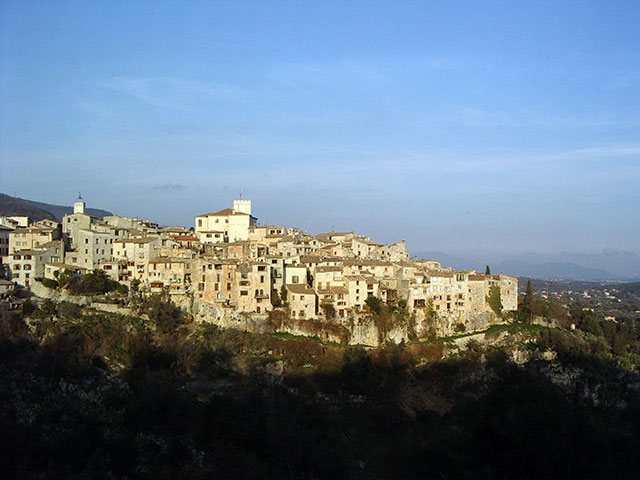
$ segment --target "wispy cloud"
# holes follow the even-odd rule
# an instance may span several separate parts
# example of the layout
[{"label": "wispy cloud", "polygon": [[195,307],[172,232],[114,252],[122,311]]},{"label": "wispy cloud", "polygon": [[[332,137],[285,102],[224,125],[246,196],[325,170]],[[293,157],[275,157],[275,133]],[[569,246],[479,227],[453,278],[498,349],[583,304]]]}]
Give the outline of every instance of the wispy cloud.
[{"label": "wispy cloud", "polygon": [[305,85],[325,85],[351,83],[362,84],[379,84],[387,80],[387,74],[373,64],[354,60],[342,60],[333,62],[292,62],[275,64],[265,75],[268,81],[288,86]]},{"label": "wispy cloud", "polygon": [[186,189],[188,187],[185,185],[181,184],[169,183],[165,183],[167,184],[157,185],[151,187],[153,191],[172,192],[181,191]]},{"label": "wispy cloud", "polygon": [[508,127],[519,128],[526,127],[549,128],[574,128],[603,127],[619,125],[630,125],[629,121],[615,119],[605,116],[588,115],[582,116],[562,116],[532,112],[514,112],[495,110],[489,110],[465,106],[457,106],[439,114],[427,116],[426,120],[430,122],[449,122],[471,127]]},{"label": "wispy cloud", "polygon": [[249,97],[250,93],[247,89],[232,85],[204,82],[176,77],[115,77],[97,82],[97,86],[129,96],[153,106],[185,111],[194,111],[202,107],[203,103],[243,100]]}]

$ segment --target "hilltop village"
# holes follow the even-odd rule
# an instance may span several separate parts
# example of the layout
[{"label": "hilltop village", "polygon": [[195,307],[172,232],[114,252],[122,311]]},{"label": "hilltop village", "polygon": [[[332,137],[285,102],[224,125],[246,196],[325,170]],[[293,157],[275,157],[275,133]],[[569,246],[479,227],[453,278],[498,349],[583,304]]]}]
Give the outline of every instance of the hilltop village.
[{"label": "hilltop village", "polygon": [[[111,278],[146,294],[162,293],[200,320],[250,330],[259,330],[274,309],[284,311],[289,332],[305,335],[318,335],[319,325],[341,326],[351,343],[378,343],[387,339],[402,340],[412,335],[447,334],[462,330],[473,331],[498,321],[503,311],[516,311],[518,296],[517,279],[509,276],[446,268],[436,261],[410,258],[403,241],[387,245],[377,243],[367,236],[349,232],[330,232],[311,235],[297,228],[280,225],[260,225],[252,213],[251,200],[234,200],[231,208],[195,216],[195,228],[165,227],[143,220],[115,215],[96,218],[85,213],[85,203],[80,197],[74,204],[74,213],[63,216],[62,223],[47,219],[32,223],[25,217],[0,217],[0,250],[6,278],[2,285],[4,291],[17,285],[41,294],[41,279],[55,279],[64,273],[78,276],[99,269]],[[404,311],[411,320],[411,325],[396,324],[380,332],[380,326],[367,321],[373,307],[381,304],[395,311]],[[334,327],[324,336],[331,340],[338,336]]]}]

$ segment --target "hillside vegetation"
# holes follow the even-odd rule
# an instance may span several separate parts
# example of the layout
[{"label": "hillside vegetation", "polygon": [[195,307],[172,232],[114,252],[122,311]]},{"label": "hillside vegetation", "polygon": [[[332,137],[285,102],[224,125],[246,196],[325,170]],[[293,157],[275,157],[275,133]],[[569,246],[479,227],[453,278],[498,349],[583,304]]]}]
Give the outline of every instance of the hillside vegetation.
[{"label": "hillside vegetation", "polygon": [[[139,317],[102,313],[64,302],[25,302],[21,312],[3,310],[0,322],[0,422],[3,472],[10,478],[308,478],[487,478],[539,479],[636,478],[640,462],[637,452],[640,447],[640,330],[636,322],[610,322],[575,307],[571,313],[576,330],[532,324],[531,319],[550,318],[554,307],[534,297],[509,325],[493,326],[478,343],[478,335],[369,349],[341,346],[283,334],[253,334],[195,323],[159,294],[139,303]],[[566,317],[553,322],[563,326]]]},{"label": "hillside vegetation", "polygon": [[[55,220],[60,222],[65,214],[73,213],[73,207],[69,206],[63,206],[28,200],[14,197],[0,193],[0,215],[13,216],[28,216],[34,221],[45,219]],[[97,217],[102,217],[113,214],[111,212],[99,209],[87,208],[85,213]]]},{"label": "hillside vegetation", "polygon": [[44,219],[55,220],[56,218],[52,213],[41,208],[33,205],[27,201],[4,194],[0,192],[0,215],[11,216],[27,216],[36,221]]}]

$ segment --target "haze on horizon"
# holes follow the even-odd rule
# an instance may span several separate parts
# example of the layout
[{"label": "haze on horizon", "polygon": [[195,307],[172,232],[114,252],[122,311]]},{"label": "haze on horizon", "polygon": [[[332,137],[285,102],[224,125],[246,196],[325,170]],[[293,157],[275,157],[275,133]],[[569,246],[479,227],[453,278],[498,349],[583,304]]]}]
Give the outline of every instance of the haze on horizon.
[{"label": "haze on horizon", "polygon": [[243,191],[260,222],[298,226],[312,232],[353,229],[385,243],[405,238],[410,251],[485,252],[597,252],[606,249],[639,252],[640,226],[640,5],[633,2],[208,2],[4,2],[0,4],[0,191],[32,200],[69,205],[81,190],[89,206],[169,224],[193,225],[193,215],[225,208]]}]

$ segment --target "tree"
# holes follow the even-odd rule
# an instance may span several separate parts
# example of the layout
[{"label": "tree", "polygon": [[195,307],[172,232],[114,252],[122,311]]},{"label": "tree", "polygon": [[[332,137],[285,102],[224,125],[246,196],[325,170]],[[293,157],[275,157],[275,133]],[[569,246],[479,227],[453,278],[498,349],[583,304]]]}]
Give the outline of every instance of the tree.
[{"label": "tree", "polygon": [[464,332],[466,331],[466,327],[464,323],[457,323],[454,328],[455,332],[460,332],[458,333]]},{"label": "tree", "polygon": [[534,315],[534,309],[533,305],[534,299],[534,295],[530,278],[527,282],[526,292],[523,300],[523,304],[521,308],[522,311],[525,316],[525,321],[531,321]]},{"label": "tree", "polygon": [[382,302],[379,298],[375,297],[376,296],[369,295],[365,301],[365,303],[369,308],[371,312],[377,315],[381,313],[383,307]]},{"label": "tree", "polygon": [[288,303],[287,302],[287,295],[288,293],[284,284],[281,289],[281,299],[284,304]]},{"label": "tree", "polygon": [[330,303],[324,303],[320,306],[323,311],[325,316],[328,320],[334,319],[336,315],[336,311],[334,306]]},{"label": "tree", "polygon": [[71,271],[69,269],[65,269],[59,276],[58,279],[58,283],[60,287],[66,287],[70,285],[73,279],[73,275]]},{"label": "tree", "polygon": [[154,294],[149,298],[147,310],[148,316],[156,325],[159,330],[163,333],[169,333],[174,331],[182,322],[182,311],[170,300],[165,300],[161,294]]},{"label": "tree", "polygon": [[29,299],[27,299],[23,302],[22,307],[22,312],[25,316],[29,316],[30,315],[35,311],[36,307]]},{"label": "tree", "polygon": [[436,319],[436,312],[434,306],[434,302],[432,297],[430,297],[427,301],[425,307],[425,319],[431,321],[432,321]]},{"label": "tree", "polygon": [[94,269],[93,271],[82,276],[82,278],[74,278],[68,270],[65,270],[64,274],[60,277],[59,284],[64,285],[74,294],[87,295],[96,295],[105,294],[114,291],[125,295],[127,290],[126,286],[108,277],[105,271],[100,269]]},{"label": "tree", "polygon": [[487,303],[497,316],[501,316],[503,307],[501,300],[501,296],[500,287],[497,285],[492,285],[489,290],[489,294],[486,298]]},{"label": "tree", "polygon": [[491,273],[489,265],[486,265],[485,274],[486,275],[490,275]]},{"label": "tree", "polygon": [[41,283],[46,287],[50,289],[55,289],[59,286],[57,281],[46,277],[41,279]]},{"label": "tree", "polygon": [[282,305],[282,301],[277,289],[273,289],[272,291],[271,300],[272,306],[275,308],[279,307]]}]

